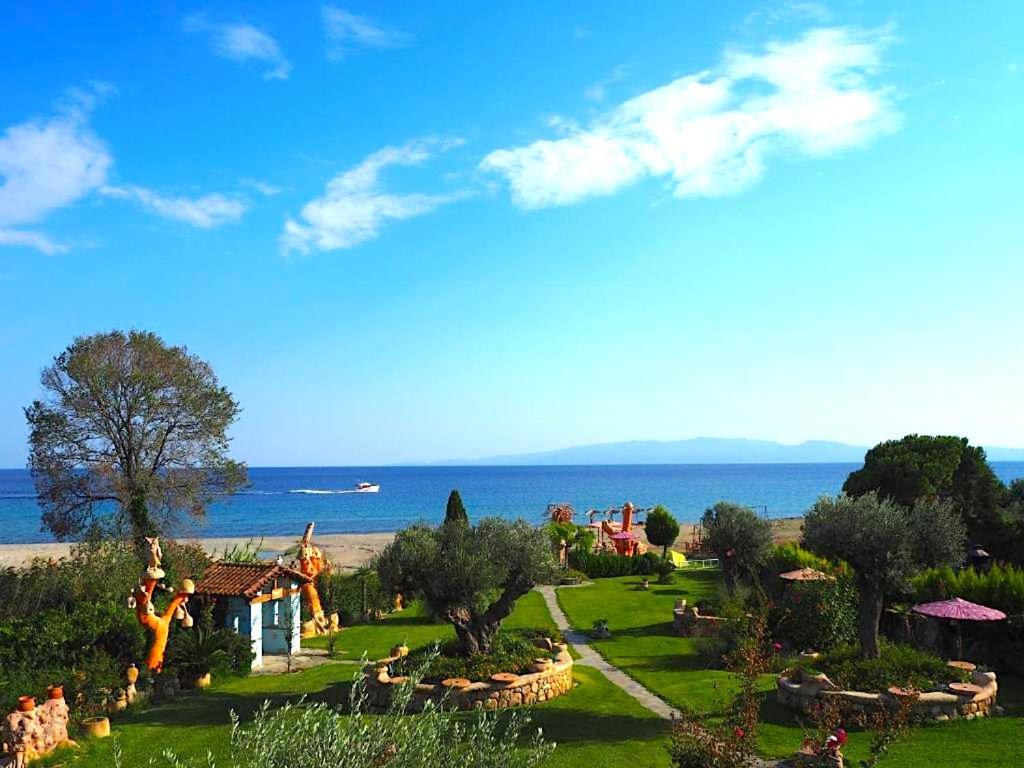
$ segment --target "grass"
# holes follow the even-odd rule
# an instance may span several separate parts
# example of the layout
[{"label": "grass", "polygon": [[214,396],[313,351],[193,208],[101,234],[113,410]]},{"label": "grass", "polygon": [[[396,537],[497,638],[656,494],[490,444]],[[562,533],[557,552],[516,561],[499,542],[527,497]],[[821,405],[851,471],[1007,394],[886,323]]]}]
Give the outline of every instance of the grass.
[{"label": "grass", "polygon": [[[731,690],[731,676],[724,671],[708,669],[697,651],[697,641],[675,636],[672,629],[672,610],[676,599],[685,598],[692,605],[696,600],[713,595],[718,588],[718,574],[712,570],[678,574],[674,585],[652,585],[648,591],[641,591],[638,577],[599,579],[593,585],[557,591],[559,602],[574,628],[588,631],[596,619],[607,619],[613,637],[591,643],[606,659],[671,704],[706,713],[712,718],[719,714]],[[1000,679],[1000,703],[1007,708],[1007,717],[971,722],[962,721],[930,725],[915,730],[910,740],[893,748],[886,764],[911,768],[939,765],[953,767],[1024,765],[1024,684],[1006,675]],[[782,758],[792,755],[802,742],[803,728],[793,713],[774,702],[774,676],[765,676],[762,682],[764,695],[761,711],[760,751],[766,757]],[[846,754],[852,764],[867,756],[869,735],[852,729]]]},{"label": "grass", "polygon": [[[205,759],[208,750],[223,768],[228,765],[229,712],[235,710],[245,721],[266,698],[277,704],[301,696],[338,705],[346,704],[350,683],[356,667],[350,664],[327,664],[294,674],[219,680],[207,691],[184,695],[175,701],[119,716],[113,723],[113,732],[122,750],[125,767],[145,766],[151,757],[170,747],[181,756]],[[577,685],[568,695],[534,708],[534,721],[558,747],[548,764],[553,768],[587,765],[628,765],[640,768],[663,768],[669,765],[666,747],[669,724],[645,709],[594,669],[578,667],[575,672]],[[431,623],[421,607],[415,604],[402,613],[391,615],[379,623],[348,628],[340,634],[348,657],[380,657],[404,639],[412,648],[455,637],[449,626]],[[502,626],[511,629],[545,626],[553,624],[541,594],[531,593],[518,601],[515,611]],[[101,741],[90,742],[71,760],[66,754],[53,758],[62,765],[78,768],[111,768],[114,738]]]}]

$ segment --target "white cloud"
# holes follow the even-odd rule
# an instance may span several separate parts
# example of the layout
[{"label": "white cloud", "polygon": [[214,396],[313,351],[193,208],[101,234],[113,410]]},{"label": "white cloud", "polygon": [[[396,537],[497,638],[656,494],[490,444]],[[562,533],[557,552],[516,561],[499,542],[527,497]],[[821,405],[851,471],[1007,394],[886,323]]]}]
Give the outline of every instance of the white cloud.
[{"label": "white cloud", "polygon": [[373,18],[357,15],[332,5],[323,5],[322,10],[322,17],[328,41],[328,58],[339,60],[361,49],[391,49],[404,47],[412,42],[412,36],[405,32],[380,26]]},{"label": "white cloud", "polygon": [[262,195],[268,197],[275,196],[282,191],[282,187],[274,185],[259,179],[243,179],[241,183],[255,190]]},{"label": "white cloud", "polygon": [[889,88],[871,85],[868,78],[881,68],[881,52],[891,38],[886,30],[866,32],[843,28],[814,29],[794,42],[771,42],[759,52],[728,51],[719,69],[685,76],[623,103],[597,118],[587,128],[575,128],[559,138],[491,152],[482,161],[479,168],[505,176],[515,202],[526,209],[571,204],[589,197],[610,194],[643,177],[671,177],[675,196],[734,194],[761,178],[770,155],[783,151],[818,156],[857,146],[900,125]]},{"label": "white cloud", "polygon": [[186,31],[205,34],[210,38],[214,52],[224,58],[241,63],[254,61],[266,63],[270,68],[263,73],[264,79],[287,79],[291,69],[291,64],[284,56],[277,41],[268,33],[250,24],[244,23],[212,23],[202,14],[186,17],[184,24]]},{"label": "white cloud", "polygon": [[338,250],[350,248],[378,236],[382,227],[390,220],[402,220],[425,214],[440,206],[465,197],[465,192],[438,194],[392,194],[381,189],[379,178],[381,170],[390,166],[409,166],[421,164],[436,151],[445,151],[461,144],[459,139],[443,141],[427,139],[408,143],[400,147],[386,147],[370,155],[358,165],[337,175],[326,185],[325,194],[307,203],[302,209],[297,220],[289,218],[280,239],[283,253]]},{"label": "white cloud", "polygon": [[832,19],[832,13],[824,6],[815,2],[805,2],[798,0],[787,0],[789,1],[771,5],[755,10],[744,19],[744,23],[751,26],[772,26],[785,22],[800,19],[818,23],[829,23]]},{"label": "white cloud", "polygon": [[236,221],[246,212],[248,206],[245,201],[215,193],[193,198],[178,196],[165,196],[146,188],[134,185],[106,186],[99,191],[107,197],[134,201],[150,212],[165,218],[184,222],[196,227],[206,229],[212,228]]},{"label": "white cloud", "polygon": [[66,249],[42,233],[21,229],[26,225],[39,223],[49,214],[80,199],[105,182],[112,159],[105,145],[88,126],[88,108],[92,105],[90,100],[79,98],[81,92],[71,94],[74,103],[50,119],[28,121],[8,127],[0,141],[0,244],[29,246],[45,253],[53,253]]}]

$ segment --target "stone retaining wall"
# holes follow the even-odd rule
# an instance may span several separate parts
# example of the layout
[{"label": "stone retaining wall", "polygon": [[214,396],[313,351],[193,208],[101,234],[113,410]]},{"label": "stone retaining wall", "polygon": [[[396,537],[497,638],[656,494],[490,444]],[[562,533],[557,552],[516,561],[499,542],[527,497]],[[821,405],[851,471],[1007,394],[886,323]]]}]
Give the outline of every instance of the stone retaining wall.
[{"label": "stone retaining wall", "polygon": [[[844,712],[856,714],[867,713],[881,706],[895,706],[897,700],[894,695],[887,693],[880,694],[841,690],[823,674],[797,683],[784,673],[777,679],[777,699],[780,704],[804,712],[810,712],[815,705],[829,697],[839,701]],[[975,670],[971,675],[971,682],[981,688],[980,693],[960,694],[949,690],[924,692],[918,695],[915,705],[915,714],[921,718],[942,721],[960,718],[971,719],[999,714],[1001,710],[997,704],[998,683],[994,672],[983,672]]]},{"label": "stone retaining wall", "polygon": [[[564,644],[556,644],[556,658],[547,665],[535,665],[535,671],[521,675],[510,675],[508,682],[473,682],[463,687],[454,687],[441,684],[418,684],[413,692],[409,706],[410,711],[421,711],[428,700],[440,706],[462,710],[492,710],[541,703],[567,693],[573,686],[573,660]],[[408,682],[407,677],[391,677],[388,672],[388,665],[400,658],[396,656],[380,660],[375,667],[369,667],[365,673],[368,699],[373,710],[382,711],[388,709],[396,685]]]},{"label": "stone retaining wall", "polygon": [[63,697],[48,700],[28,712],[14,711],[4,718],[0,732],[3,744],[0,748],[0,765],[12,764],[18,766],[46,755],[58,747],[70,743],[68,737],[69,708]]}]

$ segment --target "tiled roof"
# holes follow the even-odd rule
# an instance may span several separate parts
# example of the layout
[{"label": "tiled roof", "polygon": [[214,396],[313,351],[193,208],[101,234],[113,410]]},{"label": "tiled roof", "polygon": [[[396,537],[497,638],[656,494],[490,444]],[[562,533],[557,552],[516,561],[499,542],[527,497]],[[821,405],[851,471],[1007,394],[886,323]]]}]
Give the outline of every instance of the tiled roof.
[{"label": "tiled roof", "polygon": [[238,563],[216,562],[207,568],[195,590],[196,594],[202,594],[218,596],[243,596],[250,599],[256,597],[258,593],[277,578],[282,576],[300,583],[308,583],[310,579],[297,571],[276,563]]}]

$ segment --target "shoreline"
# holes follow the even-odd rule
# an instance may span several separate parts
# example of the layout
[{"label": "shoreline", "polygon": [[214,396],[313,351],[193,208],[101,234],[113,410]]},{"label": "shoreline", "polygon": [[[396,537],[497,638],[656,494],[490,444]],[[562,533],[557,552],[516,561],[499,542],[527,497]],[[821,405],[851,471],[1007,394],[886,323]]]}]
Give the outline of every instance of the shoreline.
[{"label": "shoreline", "polygon": [[[354,570],[364,565],[385,547],[395,537],[393,532],[355,533],[317,534],[313,538],[338,570]],[[73,543],[0,543],[0,568],[24,566],[34,559],[58,559],[68,556]],[[210,556],[215,557],[234,546],[242,546],[253,540],[263,540],[262,549],[269,554],[280,554],[298,543],[298,537],[277,535],[261,537],[217,537],[187,538],[180,541],[199,544]],[[777,544],[799,539],[803,517],[772,518],[773,538]],[[691,540],[695,524],[683,522],[680,526],[680,534],[672,548],[681,550],[684,542]]]}]

